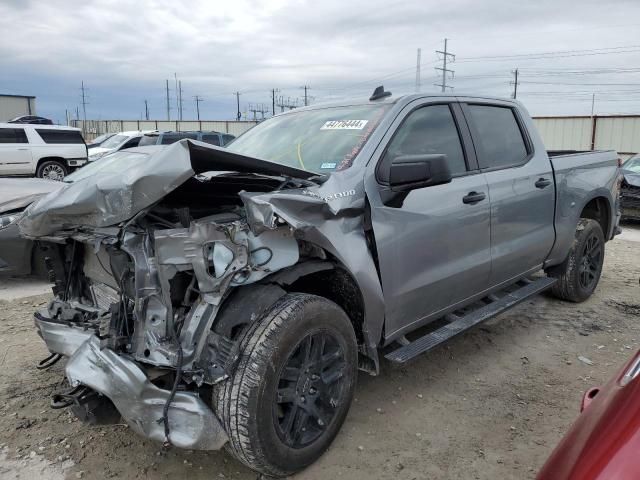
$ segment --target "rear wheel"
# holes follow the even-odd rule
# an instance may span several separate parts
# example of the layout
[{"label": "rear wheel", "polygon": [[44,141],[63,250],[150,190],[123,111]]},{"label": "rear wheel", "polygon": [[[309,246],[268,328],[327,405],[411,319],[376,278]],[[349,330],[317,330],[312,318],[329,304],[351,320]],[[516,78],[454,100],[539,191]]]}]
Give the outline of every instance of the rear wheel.
[{"label": "rear wheel", "polygon": [[602,272],[605,250],[604,234],[600,225],[597,221],[590,219],[581,219],[577,227],[574,240],[566,260],[560,265],[551,268],[547,270],[548,275],[558,279],[557,283],[552,287],[552,292],[556,297],[573,302],[581,302],[589,298],[597,286]]},{"label": "rear wheel", "polygon": [[45,178],[45,179],[61,181],[68,174],[68,170],[66,165],[59,161],[53,160],[48,160],[41,163],[38,167],[36,172],[36,176],[40,178]]},{"label": "rear wheel", "polygon": [[231,378],[216,387],[213,398],[213,404],[230,438],[228,447],[232,454],[252,469],[271,476],[285,476],[301,470],[319,458],[333,441],[346,417],[354,392],[357,373],[357,344],[351,321],[340,307],[325,298],[306,294],[288,294],[281,299],[257,322],[248,330],[242,341],[242,353],[238,366]]}]

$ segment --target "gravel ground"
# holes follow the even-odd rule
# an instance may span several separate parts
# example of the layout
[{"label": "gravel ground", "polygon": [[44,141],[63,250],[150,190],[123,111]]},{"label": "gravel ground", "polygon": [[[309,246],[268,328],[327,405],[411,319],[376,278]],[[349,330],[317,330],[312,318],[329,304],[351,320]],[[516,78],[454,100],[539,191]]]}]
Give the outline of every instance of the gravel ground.
[{"label": "gravel ground", "polygon": [[[638,348],[640,303],[638,280],[640,269],[638,231],[633,231],[608,245],[604,272],[596,294],[586,302],[579,305],[564,303],[547,296],[535,298],[421,358],[406,368],[395,369],[384,363],[380,377],[361,376],[354,405],[338,438],[321,460],[296,478],[316,480],[341,477],[351,479],[531,479],[577,415],[581,397],[586,388],[602,383]],[[220,478],[243,480],[257,477],[224,452],[203,453],[173,449],[164,452],[159,445],[137,437],[124,425],[89,427],[78,423],[65,411],[49,409],[49,396],[62,385],[62,363],[47,371],[38,371],[33,366],[48,353],[32,327],[32,310],[47,301],[47,294],[0,302],[0,363],[3,373],[0,388],[0,478],[88,478],[159,479],[189,476],[190,480]],[[591,366],[579,360],[579,355],[593,361]]]}]

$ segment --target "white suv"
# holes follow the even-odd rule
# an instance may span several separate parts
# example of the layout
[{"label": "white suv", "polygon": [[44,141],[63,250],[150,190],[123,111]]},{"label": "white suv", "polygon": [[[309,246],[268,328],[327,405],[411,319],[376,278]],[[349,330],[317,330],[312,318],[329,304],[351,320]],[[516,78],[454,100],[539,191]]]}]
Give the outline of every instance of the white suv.
[{"label": "white suv", "polygon": [[70,171],[87,163],[87,148],[80,129],[62,126],[27,124],[0,123],[0,176],[9,175],[24,175],[57,180],[62,180]]}]

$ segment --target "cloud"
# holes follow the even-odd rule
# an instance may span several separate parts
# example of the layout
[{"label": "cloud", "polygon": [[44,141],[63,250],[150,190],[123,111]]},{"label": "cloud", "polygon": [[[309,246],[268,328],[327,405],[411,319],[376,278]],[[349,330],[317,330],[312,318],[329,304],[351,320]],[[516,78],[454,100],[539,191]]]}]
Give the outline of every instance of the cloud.
[{"label": "cloud", "polygon": [[[40,112],[62,118],[65,109],[76,109],[80,80],[90,87],[89,117],[139,118],[145,98],[149,100],[155,117],[164,118],[164,82],[177,72],[183,84],[187,116],[194,116],[193,94],[204,96],[201,112],[209,118],[233,118],[235,114],[233,91],[242,91],[241,102],[270,102],[269,89],[279,88],[283,96],[300,97],[302,85],[309,85],[317,101],[354,95],[365,96],[381,81],[395,92],[414,91],[416,49],[421,46],[423,91],[436,91],[438,55],[444,37],[448,37],[450,49],[457,54],[453,84],[457,90],[504,96],[510,94],[511,69],[522,68],[521,98],[534,113],[589,113],[591,99],[588,91],[599,91],[599,112],[640,110],[640,72],[571,73],[540,77],[540,70],[571,68],[578,71],[639,65],[640,51],[537,59],[523,57],[466,62],[464,58],[600,48],[640,44],[638,25],[630,23],[640,16],[640,3],[631,0],[614,2],[559,0],[540,0],[536,2],[515,2],[508,0],[462,1],[413,0],[392,2],[279,0],[266,2],[250,0],[176,2],[172,0],[142,0],[135,2],[108,0],[49,0],[45,2],[6,0],[0,4],[0,72],[0,91],[37,95]],[[600,84],[616,82],[630,84],[615,89]],[[556,83],[544,86],[526,81],[550,80]],[[562,85],[573,82],[586,85]]]}]

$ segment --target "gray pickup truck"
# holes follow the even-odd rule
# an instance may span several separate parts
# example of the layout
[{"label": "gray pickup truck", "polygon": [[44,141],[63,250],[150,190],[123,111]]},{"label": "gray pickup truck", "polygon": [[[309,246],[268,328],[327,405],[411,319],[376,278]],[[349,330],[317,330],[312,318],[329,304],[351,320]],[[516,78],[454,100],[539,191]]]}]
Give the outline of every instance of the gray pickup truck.
[{"label": "gray pickup truck", "polygon": [[84,421],[105,422],[120,416],[140,435],[182,448],[211,450],[224,447],[251,468],[268,475],[284,476],[307,467],[327,449],[344,421],[354,393],[358,369],[376,375],[382,356],[393,364],[403,364],[461,332],[546,289],[565,301],[585,301],[596,288],[602,269],[606,243],[617,233],[619,174],[615,151],[549,155],[525,109],[518,102],[481,97],[412,95],[395,98],[379,87],[370,99],[298,109],[259,123],[224,149],[187,139],[167,147],[135,148],[83,168],[68,184],[31,205],[18,223],[22,234],[39,242],[54,284],[54,299],[34,316],[37,328],[52,355],[40,367],[45,367],[66,356],[65,373],[72,389],[55,395],[53,407],[70,406]]}]

